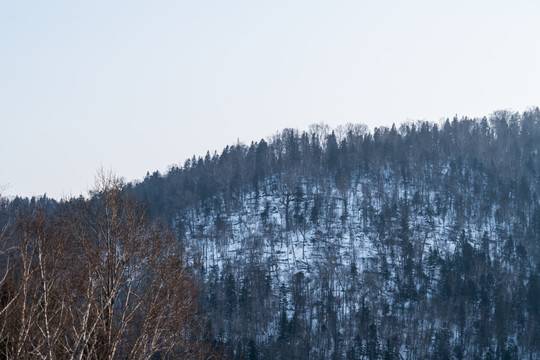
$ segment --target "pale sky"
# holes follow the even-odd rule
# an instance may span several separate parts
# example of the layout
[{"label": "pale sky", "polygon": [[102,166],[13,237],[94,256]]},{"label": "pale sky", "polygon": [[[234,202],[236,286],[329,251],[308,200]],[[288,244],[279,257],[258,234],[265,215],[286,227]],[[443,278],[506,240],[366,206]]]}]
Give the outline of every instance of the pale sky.
[{"label": "pale sky", "polygon": [[88,192],[98,168],[111,169],[128,180],[142,179],[148,170],[165,172],[170,164],[183,164],[186,158],[222,149],[226,144],[255,142],[287,127],[307,130],[311,123],[324,122],[334,127],[348,122],[368,124],[371,128],[412,120],[438,120],[455,116],[483,117],[501,108],[522,111],[540,104],[540,1],[315,1],[201,1],[4,1],[0,2],[0,185],[7,187],[3,194],[28,196],[45,194],[56,198]]}]

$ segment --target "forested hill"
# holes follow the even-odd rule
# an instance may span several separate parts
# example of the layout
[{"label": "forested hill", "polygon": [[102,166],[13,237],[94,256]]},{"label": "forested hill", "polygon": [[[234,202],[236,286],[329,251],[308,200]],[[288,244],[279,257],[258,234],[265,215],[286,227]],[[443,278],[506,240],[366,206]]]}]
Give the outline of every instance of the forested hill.
[{"label": "forested hill", "polygon": [[364,125],[347,125],[333,130],[322,124],[303,132],[288,128],[265,141],[228,146],[221,152],[187,160],[183,166],[172,167],[166,174],[148,174],[142,182],[129,185],[128,190],[148,201],[150,213],[174,226],[181,242],[194,251],[200,264],[198,276],[203,283],[203,304],[209,315],[216,344],[221,344],[239,359],[540,359],[540,112],[538,108],[520,114],[501,110],[484,119],[457,118],[440,123],[418,122],[367,131]]}]

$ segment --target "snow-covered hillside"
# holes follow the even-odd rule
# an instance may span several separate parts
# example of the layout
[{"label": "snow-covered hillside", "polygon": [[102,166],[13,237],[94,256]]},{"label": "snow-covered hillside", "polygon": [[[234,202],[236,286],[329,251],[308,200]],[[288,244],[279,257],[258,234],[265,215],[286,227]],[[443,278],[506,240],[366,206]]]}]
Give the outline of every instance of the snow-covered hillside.
[{"label": "snow-covered hillside", "polygon": [[235,358],[262,359],[442,359],[457,358],[504,359],[540,357],[540,228],[539,181],[540,111],[522,114],[500,113],[489,120],[454,119],[440,127],[427,123],[409,124],[397,129],[376,129],[372,135],[352,126],[342,137],[320,128],[304,134],[289,129],[268,141],[226,148],[222,154],[188,161],[183,168],[174,168],[165,176],[155,173],[133,189],[148,200],[152,212],[175,225],[180,240],[189,249],[203,285],[203,308],[208,311],[209,328],[214,334],[217,346],[228,348]]}]

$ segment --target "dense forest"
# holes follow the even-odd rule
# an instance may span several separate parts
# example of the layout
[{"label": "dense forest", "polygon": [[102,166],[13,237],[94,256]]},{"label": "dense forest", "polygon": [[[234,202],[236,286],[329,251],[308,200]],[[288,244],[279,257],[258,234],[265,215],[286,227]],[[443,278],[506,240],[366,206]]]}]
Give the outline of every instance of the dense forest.
[{"label": "dense forest", "polygon": [[[163,250],[174,245],[183,256],[175,260],[196,305],[198,328],[186,339],[197,340],[192,347],[217,357],[218,351],[233,359],[540,359],[540,110],[536,108],[522,113],[498,111],[483,119],[456,118],[439,123],[415,122],[369,131],[365,125],[351,124],[332,129],[323,124],[312,125],[307,132],[289,129],[249,145],[239,143],[171,167],[165,174],[148,173],[144,180],[122,186],[121,196],[147,204],[148,217],[138,232],[147,243],[167,238],[167,247],[154,246],[168,271],[157,271],[162,266],[136,268],[138,253],[131,253],[134,270],[120,272],[123,276],[146,271],[153,276],[138,294],[154,294],[162,282],[170,281],[165,289],[173,288],[173,252]],[[2,203],[0,327],[0,355],[28,349],[19,332],[11,334],[9,321],[27,321],[27,333],[42,341],[38,351],[69,351],[64,347],[50,347],[51,340],[73,342],[80,337],[88,339],[86,348],[73,348],[73,353],[99,358],[112,323],[123,323],[113,316],[94,316],[98,332],[83,334],[61,330],[54,339],[44,331],[48,313],[62,319],[58,300],[43,310],[48,298],[61,299],[47,290],[66,276],[75,276],[87,293],[93,288],[87,281],[108,281],[107,273],[95,279],[84,273],[106,255],[116,259],[106,247],[90,252],[84,244],[96,242],[95,218],[103,220],[103,191],[96,191],[91,198],[57,202],[46,198],[30,199],[16,198]],[[66,274],[53,255],[49,260],[56,278],[40,275],[39,261],[27,272],[23,258],[28,251],[37,261],[44,245],[58,238],[79,265]],[[13,297],[27,273],[32,275],[26,282],[41,310],[35,321],[12,319],[2,310],[14,305],[31,315],[21,297]],[[101,292],[93,294],[102,313],[121,314],[128,286],[135,280],[124,279],[113,306]],[[104,353],[110,358],[121,358],[141,329],[141,320],[154,313],[143,311],[119,338],[124,341],[116,354]],[[146,352],[155,358],[171,356],[191,347],[179,341]],[[176,318],[167,328],[184,342],[186,325]],[[92,303],[81,292],[72,309]],[[74,315],[67,316],[58,329],[73,328]],[[40,216],[45,216],[58,226],[41,228]],[[184,300],[185,289],[179,288],[167,296]],[[131,239],[118,247],[128,250]],[[175,231],[172,239],[168,234],[167,225]],[[166,226],[156,234],[159,222]]]},{"label": "dense forest", "polygon": [[150,214],[175,227],[179,241],[192,250],[203,288],[202,307],[208,312],[216,343],[222,344],[238,359],[531,359],[540,357],[540,110],[536,108],[521,114],[502,110],[482,119],[456,118],[439,123],[416,122],[368,131],[367,126],[350,124],[332,130],[324,124],[314,125],[307,131],[286,129],[264,141],[228,146],[222,152],[188,160],[181,166],[174,166],[165,174],[154,172],[128,189],[149,203]]}]

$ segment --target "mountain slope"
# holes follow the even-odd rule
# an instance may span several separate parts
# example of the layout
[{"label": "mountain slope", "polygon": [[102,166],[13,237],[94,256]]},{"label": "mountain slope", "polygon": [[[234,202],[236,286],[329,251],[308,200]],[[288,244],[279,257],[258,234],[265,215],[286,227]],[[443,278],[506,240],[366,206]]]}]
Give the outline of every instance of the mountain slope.
[{"label": "mountain slope", "polygon": [[151,213],[175,226],[180,240],[197,254],[204,295],[202,301],[209,314],[216,341],[229,348],[235,358],[262,359],[324,359],[471,358],[490,359],[535,358],[540,356],[540,181],[540,112],[537,108],[522,114],[498,111],[488,119],[454,119],[439,125],[423,122],[403,125],[398,129],[377,128],[370,134],[363,125],[349,125],[332,131],[320,124],[303,133],[288,129],[266,141],[228,147],[221,153],[187,161],[182,167],[174,167],[165,175],[154,173],[128,189],[149,202]]}]

